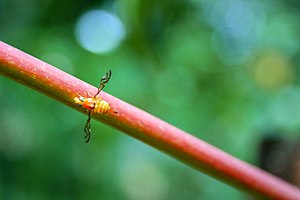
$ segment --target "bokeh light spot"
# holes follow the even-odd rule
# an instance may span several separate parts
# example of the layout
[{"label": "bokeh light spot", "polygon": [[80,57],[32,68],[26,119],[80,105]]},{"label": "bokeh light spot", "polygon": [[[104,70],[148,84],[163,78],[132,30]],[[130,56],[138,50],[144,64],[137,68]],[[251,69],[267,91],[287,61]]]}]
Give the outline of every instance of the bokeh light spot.
[{"label": "bokeh light spot", "polygon": [[261,2],[257,1],[231,0],[226,0],[222,1],[203,1],[202,3],[204,10],[203,15],[207,22],[216,30],[212,36],[212,44],[217,54],[224,60],[230,63],[243,63],[251,54],[253,49],[260,38],[264,29],[266,21],[266,12]]},{"label": "bokeh light spot", "polygon": [[293,79],[293,75],[294,73],[292,67],[288,61],[283,55],[275,53],[271,53],[263,56],[259,59],[255,65],[254,72],[255,79],[258,85],[266,89],[276,89],[290,84]]},{"label": "bokeh light spot", "polygon": [[121,42],[125,35],[125,29],[123,24],[119,18],[111,13],[101,10],[92,10],[83,14],[77,23],[75,31],[76,38],[80,45],[85,49],[91,52],[99,54],[108,52],[116,48]]}]

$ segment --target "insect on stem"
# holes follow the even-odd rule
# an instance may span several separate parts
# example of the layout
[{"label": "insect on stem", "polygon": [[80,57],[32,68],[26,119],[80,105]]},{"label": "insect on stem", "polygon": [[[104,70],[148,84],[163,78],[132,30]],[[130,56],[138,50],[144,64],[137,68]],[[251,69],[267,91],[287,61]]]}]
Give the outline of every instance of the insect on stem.
[{"label": "insect on stem", "polygon": [[[83,137],[87,140],[84,142],[88,143],[90,139],[91,131],[91,114],[94,113],[104,114],[108,112],[111,109],[109,103],[104,100],[100,99],[102,98],[97,99],[97,96],[100,92],[105,86],[108,82],[111,76],[111,70],[109,70],[100,80],[100,84],[99,84],[97,93],[92,97],[86,98],[79,95],[79,97],[75,97],[74,99],[76,104],[87,109],[88,113],[88,118],[84,128],[85,136]],[[114,109],[114,113],[118,114],[117,113]]]}]

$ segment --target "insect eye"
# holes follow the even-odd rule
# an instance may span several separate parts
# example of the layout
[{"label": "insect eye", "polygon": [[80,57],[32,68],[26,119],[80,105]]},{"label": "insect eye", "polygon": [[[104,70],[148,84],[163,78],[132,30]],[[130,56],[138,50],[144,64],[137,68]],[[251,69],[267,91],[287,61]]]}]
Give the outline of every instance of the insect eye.
[{"label": "insect eye", "polygon": [[84,97],[80,96],[79,99],[80,101],[84,102],[85,101]]}]

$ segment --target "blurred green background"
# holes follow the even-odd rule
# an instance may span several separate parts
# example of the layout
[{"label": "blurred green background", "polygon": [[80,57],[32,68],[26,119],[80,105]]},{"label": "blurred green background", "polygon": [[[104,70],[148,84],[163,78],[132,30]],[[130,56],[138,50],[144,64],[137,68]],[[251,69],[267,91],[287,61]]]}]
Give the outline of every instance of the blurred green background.
[{"label": "blurred green background", "polygon": [[[131,0],[116,1],[26,0],[0,0],[0,39],[97,87],[100,78],[110,68],[114,74],[104,90],[168,122],[241,159],[261,167],[297,184],[292,175],[285,176],[283,171],[291,168],[289,154],[300,157],[295,148],[299,137],[300,119],[299,63],[300,47],[300,1],[264,0],[260,1],[232,0],[145,1]],[[248,195],[191,168],[156,150],[105,125],[92,121],[93,132],[90,144],[84,144],[83,129],[87,117],[49,98],[4,77],[0,77],[1,106],[0,111],[0,199],[128,199],[132,200],[197,199],[252,199]],[[275,147],[275,151],[270,150],[270,146]],[[295,169],[300,169],[299,163]]]}]

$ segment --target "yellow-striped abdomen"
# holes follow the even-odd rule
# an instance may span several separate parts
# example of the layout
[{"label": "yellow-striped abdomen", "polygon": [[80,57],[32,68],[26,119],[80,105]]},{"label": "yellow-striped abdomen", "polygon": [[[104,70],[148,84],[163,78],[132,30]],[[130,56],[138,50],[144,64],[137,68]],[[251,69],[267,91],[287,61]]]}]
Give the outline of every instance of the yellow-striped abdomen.
[{"label": "yellow-striped abdomen", "polygon": [[110,109],[110,105],[104,100],[97,100],[95,104],[95,106],[92,112],[99,113],[99,114],[103,114],[107,113]]}]

